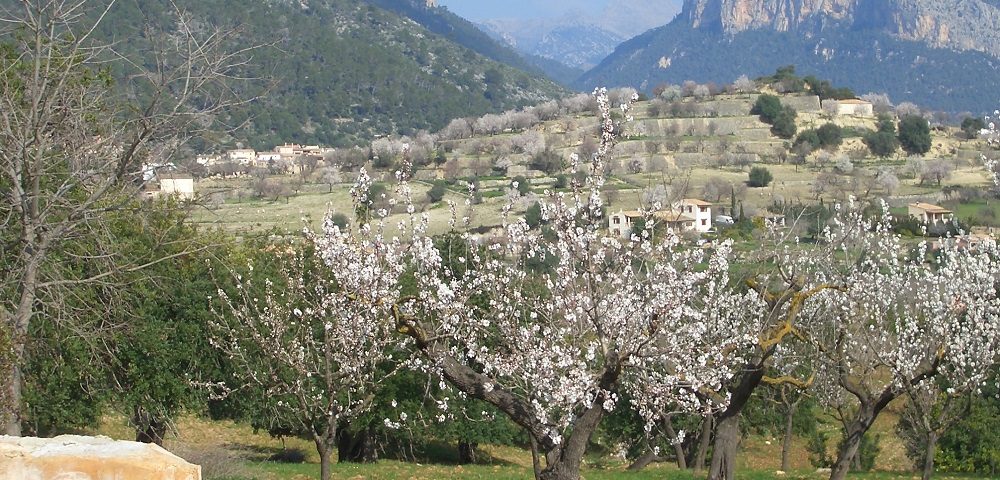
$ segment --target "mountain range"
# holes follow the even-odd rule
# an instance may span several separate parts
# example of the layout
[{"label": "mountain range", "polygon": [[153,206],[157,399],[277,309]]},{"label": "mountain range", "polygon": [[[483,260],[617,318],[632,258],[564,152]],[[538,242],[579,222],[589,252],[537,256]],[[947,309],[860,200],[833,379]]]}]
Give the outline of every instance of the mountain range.
[{"label": "mountain range", "polygon": [[1000,0],[685,0],[681,14],[670,23],[622,43],[613,53],[575,82],[575,87],[585,90],[598,85],[631,85],[648,91],[662,82],[680,83],[684,80],[730,82],[743,73],[755,77],[772,72],[779,66],[795,64],[800,72],[812,74],[852,88],[859,92],[885,92],[896,102],[909,101],[937,110],[982,112],[991,111],[1000,104],[1000,91],[995,87],[1000,77]]},{"label": "mountain range", "polygon": [[640,0],[611,0],[599,11],[570,10],[556,17],[534,18],[494,18],[478,22],[481,28],[496,38],[512,46],[524,54],[550,59],[569,67],[583,71],[592,68],[609,54],[623,41],[649,29],[660,26],[674,17],[678,11],[675,2],[666,1],[652,2]]}]

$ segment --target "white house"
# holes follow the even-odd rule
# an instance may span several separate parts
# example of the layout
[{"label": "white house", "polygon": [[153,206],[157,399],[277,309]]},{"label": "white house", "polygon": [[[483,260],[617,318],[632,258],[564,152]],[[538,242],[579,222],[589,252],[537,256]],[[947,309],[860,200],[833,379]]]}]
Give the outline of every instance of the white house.
[{"label": "white house", "polygon": [[[665,225],[677,231],[695,231],[699,233],[705,233],[713,228],[712,213],[712,204],[699,199],[687,198],[675,203],[672,208],[661,210],[652,215],[653,219],[660,225]],[[626,237],[631,234],[635,220],[644,217],[640,211],[620,211],[609,216],[609,231],[615,235]]]},{"label": "white house", "polygon": [[[652,216],[653,220],[659,225],[664,225],[676,231],[684,231],[695,230],[696,219],[694,217],[675,209],[668,209],[655,212]],[[609,231],[614,235],[624,237],[628,237],[633,233],[632,230],[637,220],[645,217],[640,211],[620,211],[609,216]]]},{"label": "white house", "polygon": [[874,108],[873,104],[867,101],[859,99],[849,99],[839,100],[830,99],[822,101],[822,106],[824,110],[838,116],[849,116],[874,117]]},{"label": "white house", "polygon": [[275,147],[276,152],[283,157],[292,157],[297,156],[303,154],[303,149],[301,145],[295,144],[287,144],[287,143],[280,146]]},{"label": "white house", "polygon": [[282,158],[280,154],[276,152],[259,152],[256,157],[254,164],[255,167],[265,168],[269,166],[272,162],[279,162]]},{"label": "white house", "polygon": [[226,154],[227,159],[232,162],[244,165],[252,164],[255,160],[257,156],[256,151],[252,149],[235,149],[233,150],[229,150]]},{"label": "white house", "polygon": [[195,195],[194,179],[191,175],[176,173],[158,173],[159,187],[159,195],[173,195],[183,199],[193,199]]},{"label": "white house", "polygon": [[929,225],[933,225],[939,223],[944,223],[952,220],[954,216],[952,211],[939,206],[927,203],[919,203],[913,203],[908,205],[908,214],[912,217],[920,221]]},{"label": "white house", "polygon": [[620,211],[616,213],[609,215],[609,231],[614,235],[624,237],[630,236],[634,220],[643,217],[641,213],[637,211]]},{"label": "white house", "polygon": [[712,204],[708,202],[698,199],[689,198],[680,200],[673,208],[688,216],[694,218],[694,229],[700,233],[705,233],[712,229]]},{"label": "white house", "polygon": [[214,165],[219,162],[221,156],[213,154],[200,154],[195,157],[195,161],[199,164],[205,166],[210,166]]}]

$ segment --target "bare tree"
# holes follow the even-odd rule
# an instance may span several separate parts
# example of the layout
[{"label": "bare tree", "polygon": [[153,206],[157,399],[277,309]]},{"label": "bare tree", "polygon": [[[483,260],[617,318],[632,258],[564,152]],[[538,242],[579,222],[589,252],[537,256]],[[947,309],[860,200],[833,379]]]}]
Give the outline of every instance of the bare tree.
[{"label": "bare tree", "polygon": [[889,113],[893,111],[893,105],[887,94],[883,93],[869,93],[861,96],[861,99],[872,103],[875,114]]},{"label": "bare tree", "polygon": [[945,179],[946,180],[951,177],[954,167],[952,163],[943,159],[935,159],[924,163],[923,171],[920,172],[920,184],[922,185],[929,181],[934,181],[939,187]]},{"label": "bare tree", "polygon": [[711,177],[706,182],[703,188],[703,195],[705,198],[717,203],[723,198],[721,197],[730,195],[734,187],[733,183],[725,180],[719,177]]},{"label": "bare tree", "polygon": [[335,186],[342,181],[342,177],[340,169],[337,165],[328,165],[321,170],[321,175],[323,181],[328,187],[331,194]]},{"label": "bare tree", "polygon": [[[162,163],[207,123],[206,119],[239,103],[231,82],[246,65],[253,47],[230,49],[231,31],[195,29],[190,15],[177,10],[176,30],[168,33],[149,30],[145,34],[156,39],[142,60],[121,55],[93,38],[95,30],[115,3],[110,2],[94,23],[87,24],[82,13],[93,6],[82,0],[23,1],[3,13],[3,41],[11,50],[0,58],[0,179],[0,246],[4,259],[0,271],[0,325],[12,338],[13,363],[2,374],[10,409],[2,421],[8,434],[21,434],[22,372],[33,319],[42,311],[59,311],[62,297],[74,287],[111,282],[116,273],[135,271],[165,259],[152,259],[124,264],[122,254],[113,250],[104,219],[135,197],[141,182],[141,164],[149,159]],[[87,273],[65,269],[52,259],[71,242],[77,246],[84,237],[99,250],[75,254],[90,267]],[[114,90],[104,67],[115,61],[129,74]]]},{"label": "bare tree", "polygon": [[897,116],[901,118],[907,116],[921,116],[921,111],[920,107],[913,103],[909,102],[903,102],[895,107],[895,112]]}]

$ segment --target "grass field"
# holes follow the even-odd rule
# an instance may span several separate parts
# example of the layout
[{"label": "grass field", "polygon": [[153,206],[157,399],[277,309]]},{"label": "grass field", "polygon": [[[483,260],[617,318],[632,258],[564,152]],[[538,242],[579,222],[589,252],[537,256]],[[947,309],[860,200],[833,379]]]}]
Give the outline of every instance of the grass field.
[{"label": "grass field", "polygon": [[[165,445],[166,449],[202,466],[204,480],[238,480],[247,479],[270,480],[304,480],[319,478],[318,458],[311,441],[295,438],[281,440],[272,438],[261,432],[255,433],[248,426],[226,421],[208,421],[190,417],[178,419]],[[338,464],[334,466],[334,478],[340,480],[421,480],[426,479],[493,480],[532,479],[530,453],[523,449],[509,446],[484,445],[479,448],[479,465],[456,465],[457,455],[453,445],[441,443],[430,445],[423,451],[413,452],[415,461],[405,462],[393,459],[392,452],[382,452],[383,459],[374,464]],[[741,466],[739,477],[751,480],[776,478],[820,480],[826,478],[809,464],[803,439],[796,439],[792,452],[792,469],[783,476],[776,473],[780,465],[780,439],[752,436],[744,439],[739,458]],[[672,464],[655,464],[640,472],[627,472],[625,463],[620,459],[589,456],[582,477],[588,480],[622,479],[629,480],[684,480],[702,478],[689,471],[680,471]],[[871,480],[920,478],[909,472],[910,464],[892,433],[896,418],[891,411],[878,420],[875,427],[883,436],[875,473],[851,475],[851,478]],[[113,438],[131,439],[133,434],[121,418],[106,418],[99,430],[85,433],[108,435]],[[289,451],[303,454],[304,463],[281,463],[267,459]],[[974,478],[938,474],[939,479]]]}]

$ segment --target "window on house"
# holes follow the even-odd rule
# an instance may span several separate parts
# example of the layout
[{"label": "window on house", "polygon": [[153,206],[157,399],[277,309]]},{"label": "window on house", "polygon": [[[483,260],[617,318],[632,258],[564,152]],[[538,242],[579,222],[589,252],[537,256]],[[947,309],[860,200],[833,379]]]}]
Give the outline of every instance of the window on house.
[{"label": "window on house", "polygon": [[706,219],[702,219],[701,221],[701,225],[705,226],[707,225],[707,221]]},{"label": "window on house", "polygon": [[620,225],[621,221],[620,217],[615,217],[613,221],[614,221],[614,224],[618,225],[619,223]]}]

